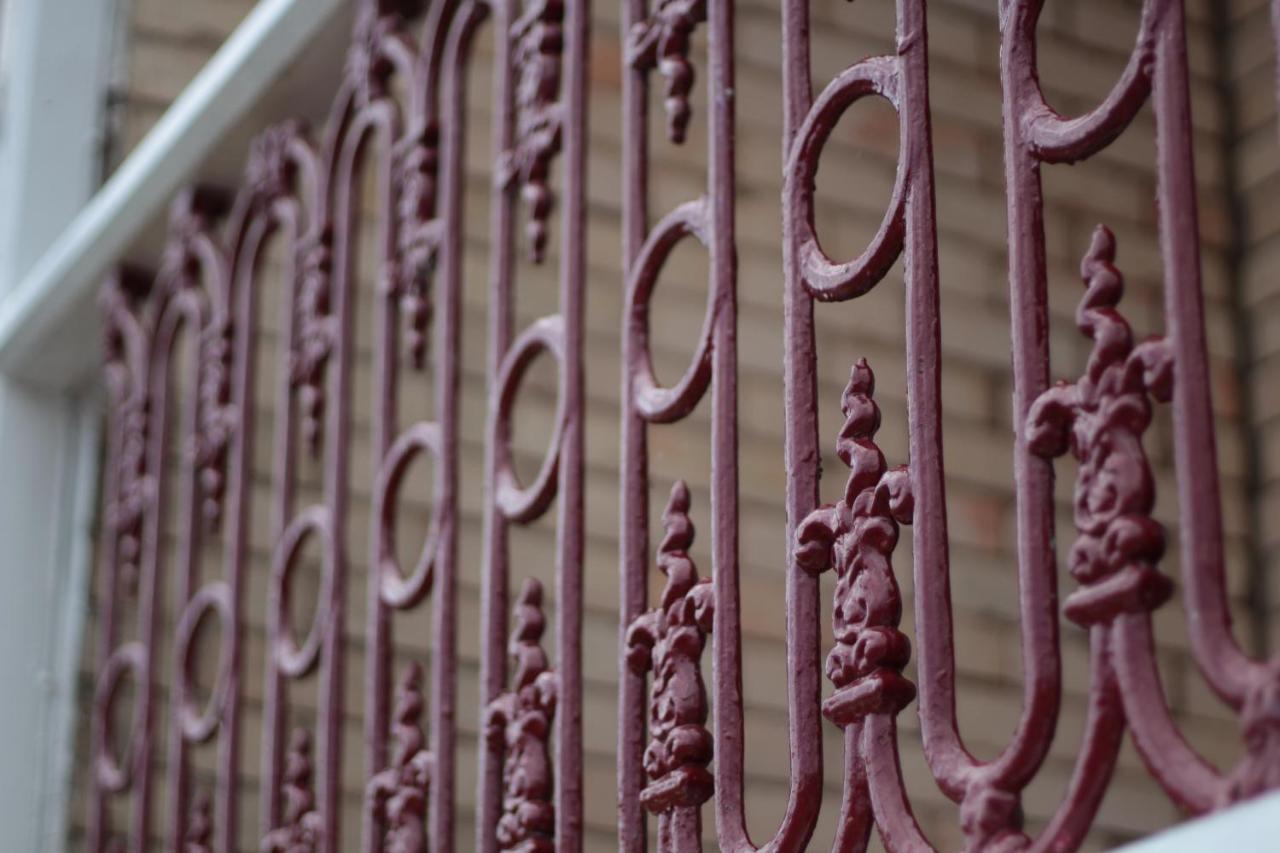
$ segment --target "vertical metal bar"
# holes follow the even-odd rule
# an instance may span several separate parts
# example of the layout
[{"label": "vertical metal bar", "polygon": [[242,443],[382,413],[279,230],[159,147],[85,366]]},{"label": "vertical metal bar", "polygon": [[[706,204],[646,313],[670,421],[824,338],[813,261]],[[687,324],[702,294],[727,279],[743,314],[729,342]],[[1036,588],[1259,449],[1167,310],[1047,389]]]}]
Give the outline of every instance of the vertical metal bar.
[{"label": "vertical metal bar", "polygon": [[[379,293],[375,310],[374,367],[375,385],[372,412],[372,470],[382,474],[397,428],[400,337],[397,284],[387,279],[395,257],[396,207],[390,178],[391,139],[382,159],[387,164],[378,174],[381,229]],[[364,732],[366,773],[371,777],[387,765],[388,693],[393,652],[391,643],[392,613],[382,598],[382,578],[387,549],[387,525],[376,511],[370,514],[370,549],[367,580]],[[370,815],[365,815],[363,847],[368,851],[382,850],[381,825]]]},{"label": "vertical metal bar", "polygon": [[589,55],[591,12],[590,0],[565,0],[564,29],[566,62],[564,82],[564,166],[560,293],[560,308],[564,322],[564,357],[562,365],[561,393],[565,416],[560,459],[559,528],[557,547],[557,652],[560,694],[556,725],[556,768],[555,785],[557,849],[572,853],[583,849],[582,676],[583,547],[584,385],[583,360],[586,270],[586,205]]},{"label": "vertical metal bar", "polygon": [[[619,661],[625,661],[628,629],[648,607],[647,572],[649,541],[647,425],[635,405],[636,386],[633,366],[641,356],[639,343],[630,331],[630,317],[623,316],[621,334],[621,404],[619,553]],[[622,154],[623,178],[622,227],[623,237],[621,270],[624,286],[630,281],[649,228],[648,167],[649,89],[648,70],[624,61],[622,81]],[[645,784],[642,758],[646,741],[646,676],[619,665],[617,765],[618,789],[618,842],[621,853],[638,853],[647,849],[647,823],[639,795]],[[625,45],[632,31],[648,17],[648,0],[627,0],[623,5],[620,39]]]},{"label": "vertical metal bar", "polygon": [[[1025,426],[1029,408],[1049,384],[1048,309],[1042,189],[1039,164],[1020,138],[1024,115],[1035,107],[1040,88],[1034,85],[1034,52],[1026,53],[1015,29],[1029,25],[1034,40],[1034,14],[1022,19],[1011,13],[1003,23],[1002,63],[1009,246],[1009,284],[1014,385],[1013,400],[1014,460],[1023,674],[1023,708],[1014,737],[1001,758],[1001,788],[1020,790],[1043,761],[1056,726],[1061,694],[1061,663],[1058,642],[1058,606],[1054,544],[1053,471],[1051,463],[1030,451]],[[948,681],[950,696],[939,700],[950,705],[950,728],[954,730],[954,677]],[[950,748],[956,755],[962,748],[957,740]]]},{"label": "vertical metal bar", "polygon": [[[787,591],[787,633],[788,715],[791,752],[791,781],[786,818],[777,838],[789,845],[803,846],[816,823],[820,807],[823,778],[821,696],[821,627],[819,578],[794,569],[790,552],[797,526],[818,506],[820,466],[815,332],[813,298],[804,287],[799,229],[803,224],[798,206],[783,200],[784,343],[784,394],[785,462],[788,473],[786,493]],[[813,101],[810,56],[810,23],[809,0],[782,0],[783,66],[783,164],[790,163]]]},{"label": "vertical metal bar", "polygon": [[[502,433],[496,400],[500,370],[511,343],[514,321],[515,214],[517,182],[494,181],[491,196],[489,260],[490,264],[486,382],[490,397],[485,452],[485,487],[481,613],[480,708],[486,708],[504,692],[507,682],[506,652],[510,573],[507,518],[497,505],[497,447],[510,439]],[[496,170],[516,145],[515,71],[512,28],[517,17],[513,0],[495,2],[491,162]],[[503,750],[497,741],[482,738],[479,748],[476,827],[477,849],[483,853],[496,853],[499,844],[495,831],[502,808],[503,786]]]},{"label": "vertical metal bar", "polygon": [[[359,218],[359,200],[352,188],[367,128],[362,116],[339,142],[333,173],[333,195],[335,230],[332,297],[334,335],[329,376],[329,403],[325,409],[323,505],[328,514],[332,569],[329,589],[320,592],[328,597],[329,611],[316,610],[316,628],[322,631],[316,728],[318,732],[316,802],[323,828],[322,849],[328,853],[336,853],[338,844],[341,767],[341,731],[343,700],[343,651],[347,562],[347,532],[350,468],[349,462],[355,341],[355,248]],[[328,623],[319,624],[322,612]]]},{"label": "vertical metal bar", "polygon": [[1158,208],[1165,277],[1165,308],[1169,342],[1173,350],[1173,414],[1175,466],[1177,473],[1183,579],[1187,589],[1191,646],[1204,676],[1219,696],[1239,710],[1252,683],[1265,674],[1241,652],[1232,634],[1224,569],[1222,517],[1203,303],[1185,25],[1185,14],[1182,2],[1168,2],[1156,42],[1153,100],[1156,115]]},{"label": "vertical metal bar", "polygon": [[[283,324],[274,397],[277,406],[272,443],[272,496],[270,542],[280,543],[294,518],[299,421],[290,354],[300,351],[305,330],[297,320],[304,297],[303,275],[316,275],[321,270],[308,268],[328,252],[323,202],[319,193],[328,191],[317,183],[313,188],[319,209],[313,212],[305,234],[294,231],[297,242],[289,256],[291,267],[287,287],[282,289],[279,313]],[[259,833],[264,836],[280,823],[283,770],[285,709],[283,705],[284,675],[278,664],[276,650],[281,640],[281,626],[274,609],[270,609],[267,621],[262,748],[262,780]]]},{"label": "vertical metal bar", "polygon": [[710,204],[709,264],[715,301],[712,352],[712,419],[711,498],[712,574],[716,600],[714,629],[712,635],[715,666],[715,726],[717,830],[722,846],[735,851],[749,846],[743,802],[745,782],[738,534],[739,508],[738,492],[737,319],[737,258],[735,234],[735,161],[734,0],[707,0],[709,69],[707,85],[710,120],[708,139],[708,189]]},{"label": "vertical metal bar", "polygon": [[457,582],[458,395],[461,349],[461,299],[466,135],[466,70],[472,33],[488,8],[473,2],[463,2],[450,28],[446,50],[443,101],[448,111],[441,137],[442,154],[441,215],[444,225],[440,264],[442,288],[437,356],[437,387],[436,416],[440,424],[442,453],[439,500],[445,510],[441,525],[440,554],[443,568],[434,597],[435,624],[432,705],[432,742],[439,782],[432,791],[430,830],[440,852],[453,850],[456,738]]}]

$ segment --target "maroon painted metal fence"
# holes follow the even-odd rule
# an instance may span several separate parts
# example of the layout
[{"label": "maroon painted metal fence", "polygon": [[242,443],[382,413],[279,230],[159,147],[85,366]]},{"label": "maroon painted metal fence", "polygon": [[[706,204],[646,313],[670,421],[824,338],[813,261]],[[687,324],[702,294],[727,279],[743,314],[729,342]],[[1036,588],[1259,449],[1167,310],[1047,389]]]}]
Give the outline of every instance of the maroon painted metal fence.
[{"label": "maroon painted metal fence", "polygon": [[[958,730],[941,425],[940,309],[925,0],[897,0],[897,54],[858,61],[812,96],[807,0],[783,2],[787,526],[790,539],[786,602],[790,788],[784,819],[769,840],[746,833],[738,531],[734,18],[733,0],[628,0],[624,3],[622,423],[619,628],[618,847],[646,850],[648,815],[655,815],[659,850],[699,850],[709,801],[721,850],[803,850],[819,818],[824,725],[845,734],[837,850],[861,850],[876,827],[891,850],[927,848],[899,769],[897,715],[916,702],[929,772],[959,810],[970,849],[1073,849],[1084,838],[1107,785],[1126,729],[1169,798],[1196,815],[1280,785],[1280,664],[1246,658],[1230,632],[1200,275],[1183,2],[1150,0],[1125,74],[1096,109],[1068,120],[1046,103],[1035,70],[1037,0],[1001,2],[1020,605],[1025,690],[1020,725],[995,760],[976,760]],[[321,135],[288,121],[261,134],[234,199],[197,189],[177,200],[159,273],[121,272],[104,287],[110,408],[90,815],[91,849],[145,849],[158,801],[168,849],[231,850],[238,831],[236,787],[244,711],[247,518],[255,444],[271,443],[273,508],[262,765],[262,850],[337,849],[342,715],[363,714],[367,792],[361,825],[364,850],[451,850],[455,831],[460,321],[465,161],[476,156],[465,109],[472,45],[488,17],[495,40],[485,470],[478,844],[482,850],[579,850],[583,843],[582,629],[586,103],[589,12],[585,1],[362,0],[342,84]],[[1078,329],[1094,346],[1084,376],[1050,385],[1041,165],[1086,160],[1114,141],[1149,100],[1156,118],[1160,240],[1165,260],[1165,337],[1135,343],[1122,309],[1115,236],[1101,225],[1083,262]],[[1188,630],[1199,671],[1241,719],[1249,750],[1234,771],[1215,770],[1183,739],[1166,704],[1153,652],[1151,613],[1171,595],[1143,435],[1158,403],[1172,406]],[[819,435],[815,304],[855,299],[873,288],[905,257],[910,456],[891,468],[874,440],[880,423],[872,365],[852,365],[839,435]],[[344,707],[351,485],[356,243],[364,162],[381,190],[373,413],[374,469],[363,709]],[[825,255],[814,234],[815,176],[828,138],[845,109],[871,95],[889,101],[901,119],[897,182],[879,229],[861,255],[843,264]],[[1061,707],[1062,680],[1052,490],[1054,459],[1070,452],[1079,463],[1065,617],[1087,628],[1091,647],[1088,717],[1072,779],[1056,815],[1036,838],[1023,833],[1020,796],[1044,763]],[[692,361],[674,387],[658,384],[649,353],[650,302],[666,258],[690,236],[710,255],[707,309]],[[713,451],[710,506],[695,507],[683,482],[673,484],[656,553],[648,540],[648,425],[685,419],[709,394]],[[704,113],[709,140],[705,191],[650,223],[649,84],[662,86],[668,144],[683,144],[689,122]],[[256,435],[254,389],[264,247],[273,236],[288,246],[275,436]],[[511,420],[517,392],[538,356],[555,363],[559,394],[549,449],[533,482],[519,482],[511,455]],[[511,533],[556,505],[554,659],[542,650],[544,590],[511,559]],[[400,489],[410,462],[424,454],[435,462],[434,504],[417,564],[399,566],[395,538]],[[515,330],[516,251],[541,263],[558,217],[559,309],[521,331]],[[917,686],[902,675],[914,646],[898,628],[903,606],[890,560],[904,524],[914,539]],[[309,541],[324,555],[320,597],[309,629],[289,623],[296,561]],[[392,672],[396,619],[414,611],[431,619],[430,684],[417,664]],[[192,683],[197,633],[216,619],[222,640],[213,697],[198,708]],[[430,371],[434,419],[404,423],[397,387],[403,370]],[[819,447],[831,440],[850,473],[840,502],[818,506]],[[318,675],[319,711],[313,727],[285,730],[295,680]],[[198,341],[178,407],[169,405],[176,337],[184,330]],[[212,794],[194,791],[189,749],[207,741],[218,745]],[[127,686],[137,694],[134,722],[121,750],[108,734],[114,706]],[[320,500],[303,506],[296,480],[304,453],[324,471]],[[701,576],[688,552],[697,518],[709,519],[712,561]],[[162,596],[179,603],[170,656],[160,656]],[[695,74],[689,42],[705,27],[708,66]],[[180,531],[179,564],[167,564],[160,541],[169,527]],[[201,566],[202,543],[221,536],[223,565]],[[136,640],[121,641],[120,604],[137,611]],[[151,766],[161,743],[169,756],[162,799]],[[819,623],[830,608],[836,646],[823,650]],[[653,564],[666,576],[659,602],[647,601]],[[836,573],[834,601],[820,601],[819,574]],[[165,719],[155,695],[166,672],[173,690]],[[169,458],[180,458],[176,493],[162,474]],[[823,673],[836,691],[821,701]],[[701,675],[708,643],[712,678]]]}]

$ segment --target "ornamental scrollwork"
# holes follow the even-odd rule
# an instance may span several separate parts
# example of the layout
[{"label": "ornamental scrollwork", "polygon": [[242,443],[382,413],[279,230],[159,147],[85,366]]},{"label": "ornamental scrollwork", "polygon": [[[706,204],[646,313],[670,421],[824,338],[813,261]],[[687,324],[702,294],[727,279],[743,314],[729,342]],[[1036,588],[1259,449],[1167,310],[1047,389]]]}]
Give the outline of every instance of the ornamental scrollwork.
[{"label": "ornamental scrollwork", "polygon": [[798,567],[815,574],[832,567],[837,575],[833,617],[835,646],[826,661],[826,674],[837,690],[823,705],[823,714],[841,728],[858,722],[869,714],[896,714],[915,698],[915,686],[901,674],[910,657],[910,640],[898,629],[902,612],[901,596],[890,559],[899,537],[899,525],[912,522],[913,500],[909,471],[904,465],[890,469],[874,437],[880,426],[880,411],[874,399],[874,374],[864,358],[855,363],[842,398],[843,425],[837,441],[837,455],[850,470],[841,501],[813,511],[796,529],[794,551]]},{"label": "ornamental scrollwork", "polygon": [[1029,411],[1026,436],[1031,452],[1050,459],[1071,451],[1079,463],[1075,484],[1074,519],[1078,535],[1069,555],[1070,572],[1082,586],[1068,597],[1063,612],[1080,625],[1104,622],[1121,613],[1149,611],[1163,603],[1172,593],[1172,582],[1155,567],[1165,549],[1164,528],[1151,517],[1155,499],[1154,480],[1141,438],[1152,420],[1151,398],[1168,402],[1172,392],[1172,356],[1163,339],[1153,338],[1135,346],[1129,322],[1116,310],[1125,289],[1122,275],[1114,264],[1116,245],[1113,233],[1099,225],[1080,267],[1086,290],[1075,317],[1079,330],[1094,342],[1084,375],[1073,383],[1061,382],[1041,394]]},{"label": "ornamental scrollwork", "polygon": [[555,849],[554,838],[555,821],[551,757],[548,743],[558,695],[558,683],[541,643],[546,624],[542,608],[543,590],[539,581],[526,578],[514,609],[515,628],[509,644],[509,652],[516,670],[512,689],[494,699],[486,709],[485,730],[490,741],[505,750],[503,809],[496,831],[499,850],[525,853],[550,853]]},{"label": "ornamental scrollwork", "polygon": [[396,742],[390,765],[374,776],[368,783],[367,794],[371,812],[384,828],[385,849],[390,853],[422,853],[426,852],[425,825],[428,791],[433,779],[435,767],[434,755],[426,748],[426,741],[420,722],[424,706],[422,691],[422,668],[414,662],[406,670],[396,691],[393,730]]},{"label": "ornamental scrollwork", "polygon": [[675,482],[663,518],[665,536],[659,547],[657,564],[667,579],[658,607],[641,615],[629,626],[626,636],[626,658],[629,668],[638,675],[652,670],[649,716],[649,743],[644,754],[644,766],[650,781],[641,794],[641,802],[650,812],[661,813],[684,807],[698,807],[713,795],[714,780],[707,768],[713,756],[713,739],[706,726],[708,711],[707,693],[701,670],[701,655],[713,625],[714,604],[712,579],[699,578],[696,565],[687,552],[696,534],[689,516],[690,494],[684,481]]},{"label": "ornamental scrollwork", "polygon": [[198,280],[200,258],[194,246],[202,236],[211,233],[213,219],[225,209],[225,200],[220,193],[206,186],[198,186],[184,190],[174,199],[169,212],[166,246],[161,255],[159,279],[172,281],[179,287],[193,287]]},{"label": "ornamental scrollwork", "polygon": [[193,801],[183,837],[183,853],[212,853],[213,828],[212,811],[212,800],[208,793],[202,791]]},{"label": "ornamental scrollwork", "polygon": [[251,144],[245,171],[245,183],[254,199],[263,204],[285,196],[292,190],[297,173],[297,165],[291,153],[291,148],[295,140],[306,134],[305,123],[296,119],[284,121],[268,128],[257,135]]},{"label": "ornamental scrollwork", "polygon": [[239,419],[231,400],[232,324],[224,314],[203,332],[203,343],[199,351],[199,429],[194,437],[193,454],[202,494],[201,515],[212,528],[220,519],[225,486],[225,468],[230,441]]},{"label": "ornamental scrollwork", "polygon": [[438,134],[435,124],[430,123],[415,144],[396,157],[394,165],[394,181],[396,197],[396,256],[384,260],[382,287],[390,298],[397,300],[406,328],[406,341],[410,363],[415,369],[424,370],[429,339],[428,331],[433,315],[432,283],[438,260],[442,231],[440,221],[435,218],[436,192],[436,171],[438,167]]},{"label": "ornamental scrollwork", "polygon": [[337,338],[337,322],[331,312],[333,277],[333,245],[332,230],[326,227],[299,250],[300,260],[299,279],[294,308],[294,329],[289,362],[290,382],[298,390],[304,440],[312,454],[317,453],[321,442],[325,407],[324,373]]},{"label": "ornamental scrollwork", "polygon": [[1226,780],[1221,806],[1229,806],[1268,791],[1280,789],[1280,657],[1269,662],[1264,674],[1246,695],[1241,711],[1241,721],[1245,750],[1243,759],[1235,770]]},{"label": "ornamental scrollwork", "polygon": [[628,35],[626,50],[627,60],[631,67],[640,70],[657,68],[666,80],[664,107],[667,115],[668,138],[675,144],[683,144],[691,116],[689,97],[695,78],[694,68],[689,59],[690,41],[696,26],[706,20],[706,0],[658,0],[648,19],[635,24]]},{"label": "ornamental scrollwork", "polygon": [[324,832],[324,821],[314,806],[312,748],[311,734],[304,728],[298,728],[293,733],[288,751],[284,776],[284,821],[282,825],[268,832],[260,843],[261,853],[315,853],[321,848]]},{"label": "ornamental scrollwork", "polygon": [[[212,528],[220,519],[225,480],[226,455],[237,419],[231,403],[232,323],[220,306],[205,303],[207,315],[198,350],[198,428],[191,437],[186,450],[197,471],[202,495],[200,514]],[[227,197],[216,189],[200,186],[181,193],[171,207],[168,242],[162,257],[160,279],[175,289],[196,288],[201,280],[202,256],[220,252],[212,236],[215,232],[214,219],[227,209]],[[203,275],[213,275],[213,270],[205,270]]]},{"label": "ornamental scrollwork", "polygon": [[151,402],[145,375],[145,352],[148,342],[136,310],[149,291],[152,280],[141,272],[122,270],[109,280],[102,293],[100,304],[105,317],[104,358],[114,429],[119,440],[113,464],[114,490],[106,499],[105,526],[115,537],[120,579],[125,590],[134,591],[138,580],[143,519],[156,494],[155,480],[148,471],[147,450]]},{"label": "ornamental scrollwork", "polygon": [[367,103],[387,94],[387,82],[394,68],[386,48],[388,40],[400,37],[405,27],[406,17],[413,14],[418,0],[371,0],[360,3],[346,62],[347,79],[356,87],[363,102]]},{"label": "ornamental scrollwork", "polygon": [[563,0],[529,0],[520,16],[511,25],[509,36],[513,45],[513,65],[518,75],[515,97],[517,143],[514,149],[504,153],[497,164],[496,177],[500,186],[509,186],[518,178],[522,187],[521,194],[529,210],[526,234],[531,258],[538,264],[544,259],[548,235],[547,223],[555,198],[548,184],[551,164],[561,147],[563,119],[560,99],[564,5]]}]

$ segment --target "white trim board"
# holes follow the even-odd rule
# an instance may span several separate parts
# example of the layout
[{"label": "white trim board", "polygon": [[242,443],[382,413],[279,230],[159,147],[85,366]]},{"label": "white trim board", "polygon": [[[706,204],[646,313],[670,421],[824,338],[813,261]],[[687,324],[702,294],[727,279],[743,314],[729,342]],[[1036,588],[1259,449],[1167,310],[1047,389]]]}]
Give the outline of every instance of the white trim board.
[{"label": "white trim board", "polygon": [[[105,31],[88,12],[103,12],[105,0],[41,0],[9,8],[8,25],[21,10],[21,51],[6,53],[10,87],[0,107],[8,135],[0,140],[0,181],[14,212],[29,212],[38,201],[40,217],[0,216],[0,468],[8,477],[0,492],[0,531],[6,547],[0,558],[0,679],[17,698],[0,703],[0,816],[5,848],[56,853],[65,849],[77,677],[91,560],[90,531],[98,478],[99,395],[85,389],[99,384],[100,322],[95,299],[101,277],[118,261],[143,251],[177,190],[195,179],[221,178],[219,161],[234,160],[237,176],[249,135],[257,128],[307,106],[309,82],[326,105],[334,88],[317,64],[342,67],[334,58],[352,5],[342,0],[262,0],[113,177],[90,199],[93,126],[99,113],[90,107],[101,98],[98,53],[62,36],[66,16],[79,16],[81,42]],[[37,108],[57,92],[59,110]]]},{"label": "white trim board", "polygon": [[268,89],[328,31],[350,15],[349,4],[341,0],[262,0],[161,118],[159,122],[0,304],[0,373],[52,390],[70,389],[96,367],[99,348],[95,299],[99,283],[108,270],[128,255],[147,228],[161,221],[176,192],[207,170],[208,162],[261,108]]},{"label": "white trim board", "polygon": [[1221,812],[1188,822],[1121,848],[1116,853],[1204,853],[1211,851],[1238,853],[1272,853],[1280,849],[1280,792],[1273,792]]}]

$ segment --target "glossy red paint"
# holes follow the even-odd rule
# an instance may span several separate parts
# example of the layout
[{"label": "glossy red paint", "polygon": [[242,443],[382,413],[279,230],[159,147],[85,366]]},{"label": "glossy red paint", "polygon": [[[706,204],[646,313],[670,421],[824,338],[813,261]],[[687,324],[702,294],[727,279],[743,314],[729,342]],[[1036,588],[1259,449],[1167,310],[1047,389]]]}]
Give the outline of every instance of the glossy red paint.
[{"label": "glossy red paint", "polygon": [[[284,122],[259,136],[234,203],[195,189],[175,202],[168,247],[154,277],[123,270],[103,287],[110,409],[97,690],[94,694],[90,848],[145,850],[152,821],[154,744],[168,734],[166,847],[230,851],[238,831],[235,788],[241,727],[248,494],[254,447],[254,370],[265,241],[276,234],[289,249],[273,455],[273,535],[264,721],[262,850],[337,849],[342,715],[363,713],[365,750],[364,851],[451,851],[455,836],[460,322],[470,49],[487,18],[495,33],[485,475],[477,837],[482,851],[582,849],[583,369],[588,10],[585,0],[435,0],[361,0],[343,82],[319,143],[299,122]],[[782,2],[787,524],[791,539],[786,584],[790,790],[782,822],[759,850],[805,849],[821,809],[823,725],[844,731],[837,851],[863,850],[875,828],[890,850],[927,849],[899,768],[897,717],[915,701],[929,769],[939,788],[957,803],[968,850],[1067,850],[1081,844],[1105,792],[1127,727],[1153,775],[1182,808],[1200,814],[1280,786],[1280,663],[1246,658],[1230,632],[1198,252],[1184,17],[1181,0],[1147,0],[1129,66],[1103,103],[1078,118],[1062,118],[1044,100],[1035,66],[1036,23],[1045,0],[1000,3],[1024,702],[1018,727],[996,759],[975,759],[958,729],[943,460],[939,289],[925,0],[897,0],[897,53],[854,63],[813,97],[807,0]],[[623,258],[618,773],[618,849],[641,853],[653,813],[659,850],[699,851],[709,802],[720,850],[757,850],[746,829],[738,536],[736,316],[734,2],[722,0],[625,0],[623,19]],[[1115,140],[1148,101],[1156,114],[1160,237],[1165,263],[1165,337],[1136,343],[1120,310],[1123,283],[1113,234],[1101,225],[1083,262],[1078,328],[1094,345],[1084,376],[1050,386],[1041,167],[1088,159]],[[839,503],[818,507],[816,304],[856,299],[877,286],[900,257],[905,261],[910,458],[892,468],[874,440],[881,423],[870,364],[853,364],[835,449],[850,471]],[[1156,404],[1172,405],[1188,630],[1200,672],[1241,719],[1247,755],[1232,772],[1212,768],[1183,738],[1163,697],[1152,644],[1151,613],[1171,595],[1143,437]],[[371,539],[364,709],[343,707],[352,422],[353,342],[358,173],[367,161],[380,190]],[[870,95],[888,100],[901,118],[897,182],[878,231],[860,256],[841,263],[825,255],[814,232],[814,183],[824,145],[843,112]],[[1041,769],[1056,730],[1062,687],[1053,497],[1054,458],[1076,456],[1075,541],[1064,614],[1090,632],[1089,712],[1069,787],[1052,821],[1034,838],[1023,827],[1020,796]],[[693,358],[675,386],[658,384],[649,353],[650,300],[670,251],[691,236],[710,253],[708,303]],[[712,445],[710,505],[696,510],[683,482],[673,483],[659,548],[648,543],[649,425],[683,420],[710,394]],[[682,145],[691,122],[705,113],[709,154],[705,190],[650,225],[648,85],[661,75],[668,142]],[[538,355],[555,362],[560,391],[549,449],[532,483],[517,479],[510,446],[514,399]],[[512,610],[510,531],[546,515],[556,505],[554,660],[543,649],[542,587],[527,577]],[[545,263],[552,219],[559,216],[559,310],[516,333],[517,221],[532,262]],[[401,480],[420,454],[435,461],[434,504],[416,565],[398,566],[394,536]],[[288,620],[293,565],[307,540],[319,543],[324,565],[316,618],[304,637]],[[414,612],[431,619],[430,685],[415,660],[392,686],[392,639],[397,617]],[[223,628],[216,683],[207,708],[193,703],[194,639],[205,622]],[[432,373],[434,419],[403,424],[396,387],[404,369]],[[892,555],[904,524],[914,537],[915,637],[907,639]],[[316,676],[321,693],[314,727],[285,731],[295,680]],[[198,344],[179,406],[170,406],[174,340],[184,329]],[[198,790],[187,756],[192,744],[216,741],[219,765],[212,790]],[[113,749],[107,728],[126,683],[138,695],[124,754]],[[325,474],[320,500],[300,506],[297,470],[302,453],[314,454]],[[819,574],[834,570],[834,649],[821,649]],[[697,515],[710,518],[711,566],[702,578],[688,553]],[[706,107],[699,111],[690,38],[701,25],[707,38]],[[159,660],[162,596],[171,594],[178,614],[172,660]],[[174,702],[163,721],[155,697],[160,666],[171,667]],[[180,566],[162,565],[161,530],[180,531]],[[201,566],[202,541],[221,535],[223,566]],[[181,449],[178,494],[165,494],[164,464]],[[667,577],[659,603],[647,602],[651,562]],[[136,639],[124,641],[119,612],[137,610]],[[111,825],[115,800],[128,801],[128,823]],[[836,692],[822,703],[823,660]],[[904,676],[914,646],[919,684]],[[708,638],[713,678],[701,672]]]}]

